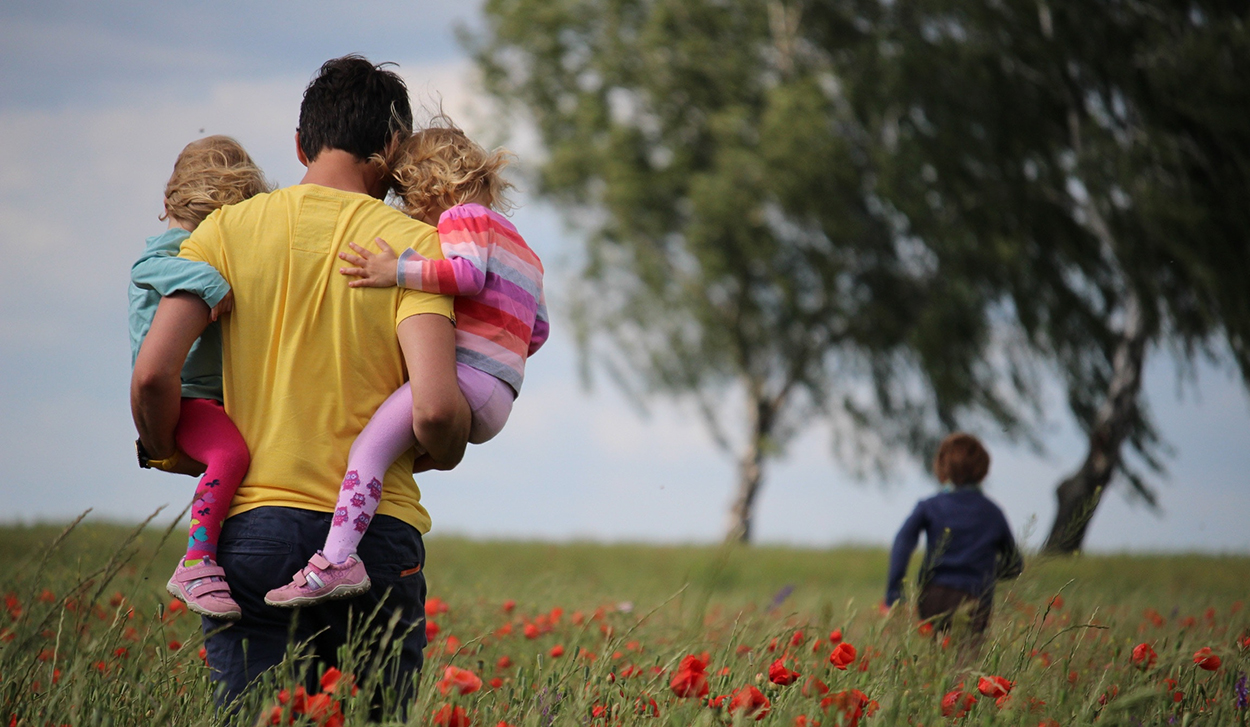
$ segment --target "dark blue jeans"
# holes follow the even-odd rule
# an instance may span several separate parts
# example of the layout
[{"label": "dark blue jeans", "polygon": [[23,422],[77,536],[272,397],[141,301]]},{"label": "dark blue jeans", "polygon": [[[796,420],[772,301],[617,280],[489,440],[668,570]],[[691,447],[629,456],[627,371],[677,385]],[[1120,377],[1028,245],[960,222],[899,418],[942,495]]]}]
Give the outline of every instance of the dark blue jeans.
[{"label": "dark blue jeans", "polygon": [[[402,613],[393,634],[402,638],[398,666],[386,668],[386,682],[399,688],[401,695],[421,667],[426,639],[424,625],[426,586],[423,570],[425,554],[421,533],[393,516],[375,516],[357,550],[373,583],[370,591],[359,596],[297,609],[271,607],[264,603],[265,593],[287,583],[324,544],[332,514],[285,507],[259,507],[225,520],[218,547],[218,560],[242,612],[242,619],[213,634],[228,622],[203,618],[208,663],[220,688],[218,699],[224,704],[235,698],[262,673],[283,661],[289,642],[308,642],[316,659],[328,666],[336,666],[339,648],[347,642],[349,618],[354,627],[381,605],[374,622],[376,633],[385,629],[396,612]],[[315,668],[309,678],[315,684]]]}]

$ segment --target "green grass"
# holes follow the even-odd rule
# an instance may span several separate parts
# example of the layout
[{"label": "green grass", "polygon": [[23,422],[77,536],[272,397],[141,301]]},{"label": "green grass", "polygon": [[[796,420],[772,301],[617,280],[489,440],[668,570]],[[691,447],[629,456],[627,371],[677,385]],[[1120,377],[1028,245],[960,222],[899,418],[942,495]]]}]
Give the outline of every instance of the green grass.
[{"label": "green grass", "polygon": [[[771,712],[760,724],[792,725],[801,717],[828,726],[851,722],[804,683],[812,676],[828,686],[830,695],[857,689],[878,705],[860,724],[944,725],[942,697],[960,685],[973,694],[980,676],[1001,675],[1017,684],[1003,706],[981,696],[963,721],[969,724],[1028,725],[1246,724],[1246,710],[1237,708],[1236,681],[1250,666],[1243,640],[1250,622],[1242,601],[1250,591],[1250,558],[1199,556],[1094,556],[1029,563],[1023,578],[1001,586],[988,644],[978,655],[921,635],[906,610],[878,614],[887,559],[883,550],[856,548],[823,550],[490,542],[431,537],[426,570],[431,594],[449,606],[431,617],[440,630],[428,651],[419,700],[407,711],[408,724],[426,724],[440,707],[462,707],[477,725],[709,725],[753,722],[742,714],[675,696],[669,684],[682,657],[708,651],[711,697],[754,685],[769,699]],[[6,599],[0,614],[0,724],[37,725],[218,724],[227,718],[214,708],[196,620],[171,611],[163,586],[181,550],[181,529],[135,529],[97,523],[74,527],[55,548],[62,526],[0,527],[0,592]],[[294,658],[241,705],[237,724],[262,723],[305,663]],[[442,694],[436,684],[449,664],[471,670],[488,684],[468,695]],[[846,672],[829,665],[829,633],[835,628],[858,649],[857,659]],[[769,663],[788,654],[787,666],[803,675],[789,687],[770,684]],[[1136,669],[1129,654],[1137,643],[1151,643],[1159,658],[1152,670]],[[365,699],[339,696],[347,725],[364,723]],[[1208,646],[1224,661],[1214,673],[1196,668],[1193,653]],[[529,623],[543,632],[531,640],[522,633]]]}]

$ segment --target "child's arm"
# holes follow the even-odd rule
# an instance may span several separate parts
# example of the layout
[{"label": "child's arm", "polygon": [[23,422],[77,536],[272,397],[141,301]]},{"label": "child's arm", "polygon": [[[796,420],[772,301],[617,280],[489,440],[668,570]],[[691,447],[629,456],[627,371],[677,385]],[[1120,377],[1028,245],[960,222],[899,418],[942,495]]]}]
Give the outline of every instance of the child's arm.
[{"label": "child's arm", "polygon": [[541,293],[537,304],[536,317],[528,349],[527,356],[531,356],[545,343],[549,336],[549,322],[548,313],[545,301],[545,293]]},{"label": "child's arm", "polygon": [[886,606],[892,605],[902,597],[902,584],[910,558],[918,542],[920,533],[926,522],[926,516],[923,508],[919,503],[912,513],[903,524],[896,536],[891,553],[885,601]]},{"label": "child's arm", "polygon": [[215,268],[207,263],[178,258],[180,241],[173,239],[149,247],[132,267],[131,282],[140,288],[153,290],[165,298],[176,292],[188,292],[200,297],[212,310],[209,320],[216,320],[218,314],[228,312],[232,300],[230,286]]},{"label": "child's arm", "polygon": [[387,242],[381,238],[376,238],[380,251],[374,254],[354,243],[347,243],[357,254],[339,253],[339,257],[356,267],[339,268],[341,274],[359,277],[347,283],[351,287],[388,287],[397,286],[431,293],[458,296],[473,296],[484,288],[486,264],[490,254],[487,245],[444,245],[443,250],[448,259],[435,260],[424,257],[411,248],[405,250],[397,257]]},{"label": "child's arm", "polygon": [[1023,568],[1023,557],[1008,527],[1004,520],[1005,535],[1000,547],[996,564],[996,578],[1000,580],[1013,579],[1021,575]]}]

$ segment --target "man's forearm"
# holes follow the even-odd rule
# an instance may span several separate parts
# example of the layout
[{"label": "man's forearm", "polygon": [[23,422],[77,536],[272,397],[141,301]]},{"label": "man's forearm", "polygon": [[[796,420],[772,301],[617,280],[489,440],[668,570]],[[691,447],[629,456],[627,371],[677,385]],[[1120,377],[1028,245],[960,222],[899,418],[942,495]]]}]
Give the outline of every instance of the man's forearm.
[{"label": "man's forearm", "polygon": [[467,402],[460,391],[456,375],[455,346],[455,331],[450,320],[440,315],[422,314],[409,317],[399,324],[397,333],[409,373],[413,402],[413,432],[421,446],[426,450],[438,469],[450,469],[461,461],[467,441],[471,416]]},{"label": "man's forearm", "polygon": [[146,378],[143,382],[132,378],[131,398],[132,414],[139,438],[148,454],[152,459],[163,459],[173,454],[176,449],[174,433],[179,418],[181,397],[181,379],[175,375],[171,380],[167,377]]},{"label": "man's forearm", "polygon": [[153,318],[153,322],[136,358],[131,387],[132,415],[142,443],[151,458],[162,459],[175,453],[174,431],[178,422],[181,398],[181,370],[189,350],[207,325],[209,308],[199,297],[189,293],[178,293],[162,300]]},{"label": "man's forearm", "polygon": [[[463,457],[469,433],[471,415],[467,403],[445,407],[441,412],[435,413],[424,411],[414,398],[414,422],[413,429],[417,439],[435,465],[435,469],[444,470],[454,468]],[[456,394],[463,402],[463,397],[457,388]]]}]

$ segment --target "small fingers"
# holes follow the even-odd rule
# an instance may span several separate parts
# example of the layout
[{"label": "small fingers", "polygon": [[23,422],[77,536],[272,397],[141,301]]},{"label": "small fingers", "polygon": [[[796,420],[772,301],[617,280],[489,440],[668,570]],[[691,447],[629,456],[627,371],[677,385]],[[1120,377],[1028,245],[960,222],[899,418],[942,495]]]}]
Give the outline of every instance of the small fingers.
[{"label": "small fingers", "polygon": [[344,267],[340,269],[340,273],[344,275],[362,277],[369,275],[365,269],[358,267]]},{"label": "small fingers", "polygon": [[351,248],[362,256],[367,260],[372,254],[366,249],[355,243],[349,242],[348,244],[350,248]]},{"label": "small fingers", "polygon": [[378,237],[374,239],[378,245],[381,251],[390,254],[394,254],[393,250],[383,238]]},{"label": "small fingers", "polygon": [[350,263],[357,267],[366,265],[368,260],[348,253],[340,253],[339,255],[340,259]]}]

